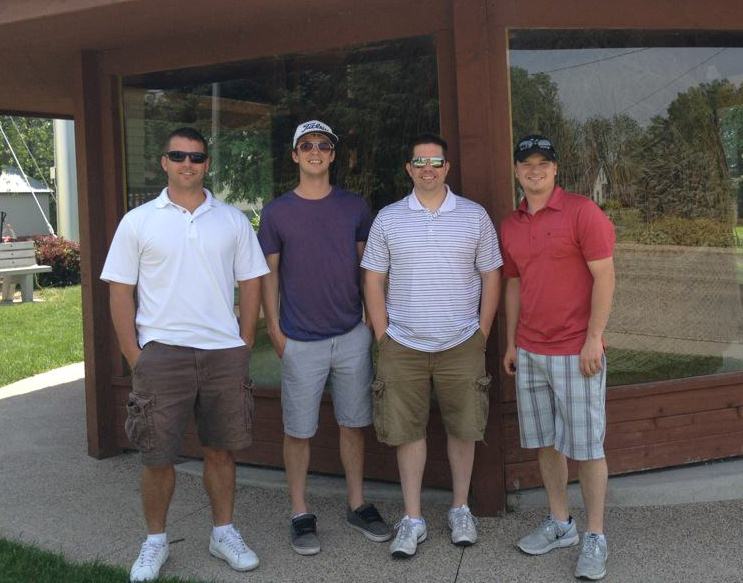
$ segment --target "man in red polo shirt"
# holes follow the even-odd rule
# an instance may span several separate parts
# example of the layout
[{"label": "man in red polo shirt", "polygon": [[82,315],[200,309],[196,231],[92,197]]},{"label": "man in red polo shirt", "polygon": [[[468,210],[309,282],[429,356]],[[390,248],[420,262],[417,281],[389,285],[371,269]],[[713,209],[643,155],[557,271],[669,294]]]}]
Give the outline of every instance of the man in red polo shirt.
[{"label": "man in red polo shirt", "polygon": [[557,155],[550,140],[537,134],[520,139],[514,153],[515,173],[525,196],[514,213],[503,222],[501,229],[506,286],[507,348],[504,360],[505,371],[516,378],[521,445],[525,448],[537,448],[541,474],[548,496],[550,514],[539,527],[519,540],[516,546],[526,553],[538,556],[556,548],[578,545],[578,532],[567,505],[567,457],[578,461],[582,493],[588,522],[575,575],[594,580],[604,578],[607,550],[603,527],[604,504],[607,482],[607,470],[603,447],[605,428],[606,361],[602,336],[609,316],[614,288],[613,252],[615,237],[612,224],[598,206],[589,199],[556,187]]}]

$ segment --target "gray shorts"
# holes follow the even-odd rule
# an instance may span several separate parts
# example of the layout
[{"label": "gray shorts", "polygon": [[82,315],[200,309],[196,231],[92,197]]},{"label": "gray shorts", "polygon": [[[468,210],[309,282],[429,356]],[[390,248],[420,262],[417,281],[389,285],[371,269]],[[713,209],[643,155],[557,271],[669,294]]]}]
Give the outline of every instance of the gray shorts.
[{"label": "gray shorts", "polygon": [[298,438],[311,438],[317,431],[320,405],[326,383],[329,378],[335,414],[338,424],[345,427],[364,427],[372,423],[371,385],[373,373],[371,355],[372,333],[363,322],[345,334],[318,341],[299,341],[288,338],[282,358],[282,407],[284,430],[287,435]]},{"label": "gray shorts", "polygon": [[579,460],[601,459],[605,457],[603,447],[606,425],[605,405],[606,389],[606,357],[602,357],[602,370],[591,377],[583,377],[579,367],[579,355],[553,356],[535,354],[519,348],[517,352],[516,392],[520,431],[521,447],[526,448],[552,447],[572,459]]}]

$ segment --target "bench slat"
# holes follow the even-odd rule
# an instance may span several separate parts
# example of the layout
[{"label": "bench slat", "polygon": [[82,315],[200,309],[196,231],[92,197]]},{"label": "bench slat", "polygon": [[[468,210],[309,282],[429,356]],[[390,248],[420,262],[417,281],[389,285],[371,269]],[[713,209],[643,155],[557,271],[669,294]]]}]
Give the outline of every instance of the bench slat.
[{"label": "bench slat", "polygon": [[27,266],[4,267],[0,267],[0,276],[8,276],[21,275],[33,273],[41,273],[48,272],[52,270],[51,266],[41,265],[43,266],[35,265],[30,266],[26,265]]},{"label": "bench slat", "polygon": [[31,257],[35,259],[35,250],[31,249],[13,250],[8,250],[0,249],[0,260],[7,259],[13,259],[18,258]]}]

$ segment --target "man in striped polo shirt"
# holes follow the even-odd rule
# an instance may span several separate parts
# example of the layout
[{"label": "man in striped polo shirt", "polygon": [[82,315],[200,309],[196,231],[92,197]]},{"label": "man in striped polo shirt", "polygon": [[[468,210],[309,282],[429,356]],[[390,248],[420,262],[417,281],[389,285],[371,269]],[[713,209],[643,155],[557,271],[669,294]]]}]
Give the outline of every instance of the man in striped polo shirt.
[{"label": "man in striped polo shirt", "polygon": [[575,573],[576,577],[599,579],[604,578],[607,549],[603,529],[604,501],[607,483],[607,468],[604,456],[606,368],[602,335],[609,317],[614,287],[613,251],[615,240],[613,226],[598,206],[586,197],[567,192],[556,185],[557,157],[552,142],[543,136],[531,135],[520,140],[514,152],[515,173],[525,197],[512,215],[503,221],[502,234],[506,282],[507,350],[503,360],[506,373],[516,376],[517,400],[522,448],[538,448],[539,465],[549,502],[550,514],[536,530],[520,539],[516,545],[527,554],[540,555],[556,548],[573,546],[579,543],[578,531],[567,506],[567,457],[579,461],[579,474],[588,523]]},{"label": "man in striped polo shirt", "polygon": [[396,447],[405,511],[390,549],[393,556],[410,557],[428,534],[420,503],[421,483],[426,460],[426,434],[432,389],[435,391],[447,435],[447,450],[452,474],[453,500],[448,519],[453,544],[470,545],[477,541],[476,525],[467,504],[476,441],[483,439],[488,414],[490,377],[485,370],[485,347],[498,303],[502,260],[493,223],[482,206],[453,193],[444,181],[451,166],[446,159],[447,143],[435,134],[424,134],[412,141],[406,169],[414,184],[413,191],[405,198],[380,210],[372,226],[362,262],[365,273],[365,301],[379,347],[377,376],[373,386],[375,427],[379,441]]}]

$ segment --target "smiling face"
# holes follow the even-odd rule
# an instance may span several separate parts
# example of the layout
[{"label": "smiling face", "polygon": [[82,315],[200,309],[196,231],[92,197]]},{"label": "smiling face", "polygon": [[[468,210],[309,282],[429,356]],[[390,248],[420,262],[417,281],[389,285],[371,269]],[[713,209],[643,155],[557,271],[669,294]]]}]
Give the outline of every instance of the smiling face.
[{"label": "smiling face", "polygon": [[557,169],[557,163],[547,158],[541,154],[535,153],[530,156],[523,161],[519,161],[515,163],[515,174],[525,194],[529,196],[533,196],[550,195],[554,189],[556,181]]},{"label": "smiling face", "polygon": [[[446,179],[450,166],[447,160],[441,168],[435,168],[429,164],[421,168],[414,167],[410,162],[406,162],[406,170],[413,182],[416,193],[423,195],[434,195],[443,191]],[[424,158],[435,157],[445,158],[445,154],[441,145],[430,143],[416,145],[413,150],[413,154],[412,158],[416,158],[420,157]]]},{"label": "smiling face", "polygon": [[323,134],[317,133],[311,133],[303,136],[297,141],[297,146],[292,152],[292,158],[298,165],[301,174],[308,176],[320,176],[329,172],[330,164],[335,160],[335,150],[326,151],[322,151],[316,146],[309,151],[305,152],[300,149],[301,143],[318,143],[322,142],[332,144],[331,140]]},{"label": "smiling face", "polygon": [[[181,162],[173,162],[163,155],[161,158],[161,165],[168,177],[168,185],[170,189],[191,191],[194,190],[199,190],[203,187],[204,179],[209,167],[209,159],[200,164],[193,163],[188,156]],[[204,152],[204,148],[201,142],[178,136],[174,136],[169,142],[166,151]]]}]

